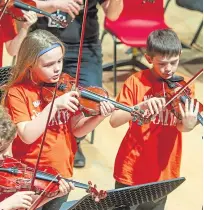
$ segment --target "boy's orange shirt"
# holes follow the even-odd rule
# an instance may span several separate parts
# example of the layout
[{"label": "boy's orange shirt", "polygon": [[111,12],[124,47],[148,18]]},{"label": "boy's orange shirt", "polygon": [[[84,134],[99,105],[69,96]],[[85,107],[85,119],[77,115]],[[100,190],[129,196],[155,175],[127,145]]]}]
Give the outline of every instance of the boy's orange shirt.
[{"label": "boy's orange shirt", "polygon": [[[68,178],[72,176],[73,172],[73,167],[74,155],[76,151],[77,145],[73,135],[72,134],[70,126],[70,113],[66,110],[61,110],[56,113],[54,118],[50,121],[47,132],[42,154],[40,161],[40,165],[50,166],[58,170],[58,171],[63,177]],[[26,121],[30,121],[40,115],[46,104],[42,103],[41,90],[38,86],[33,85],[33,83],[29,80],[22,84],[16,85],[10,88],[6,100],[6,105],[13,120],[15,124]],[[17,136],[13,143],[12,147],[13,157],[20,160],[25,163],[31,166],[35,166],[39,151],[43,135],[37,140],[31,144],[27,144],[23,142],[19,136]],[[35,126],[32,131],[35,132]]]},{"label": "boy's orange shirt", "polygon": [[[169,110],[164,110],[161,114],[156,117],[151,123],[140,126],[135,122],[129,122],[129,128],[121,144],[116,157],[114,171],[114,178],[119,182],[128,185],[136,185],[179,177],[180,175],[180,168],[182,148],[182,134],[176,129],[177,119]],[[129,77],[124,84],[122,89],[117,98],[117,101],[131,107],[154,96],[159,93],[165,94],[165,88],[167,84],[164,82],[156,80],[152,75],[151,70],[143,70]]]}]

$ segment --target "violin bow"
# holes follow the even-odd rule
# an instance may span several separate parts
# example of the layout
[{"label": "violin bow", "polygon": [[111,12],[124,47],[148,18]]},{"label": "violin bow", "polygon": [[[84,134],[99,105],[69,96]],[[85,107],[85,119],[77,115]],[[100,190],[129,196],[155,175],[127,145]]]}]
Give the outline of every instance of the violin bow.
[{"label": "violin bow", "polygon": [[166,107],[176,98],[191,84],[193,82],[203,73],[203,69],[201,69],[198,73],[193,76],[183,87],[178,90],[174,96],[172,96],[172,98],[166,103],[164,107]]},{"label": "violin bow", "polygon": [[79,81],[81,66],[82,53],[83,49],[84,36],[85,32],[86,22],[88,7],[88,0],[86,0],[85,3],[84,9],[83,20],[81,34],[80,43],[78,57],[77,69],[76,71],[75,84],[74,88],[75,90],[77,89],[79,85]]},{"label": "violin bow", "polygon": [[[31,181],[31,184],[30,189],[32,190],[34,185],[34,181],[35,181],[38,168],[42,152],[45,140],[46,134],[47,134],[48,126],[49,123],[51,118],[51,114],[53,109],[54,101],[56,97],[57,87],[57,83],[55,86],[55,90],[51,104],[50,110],[48,116],[45,129],[41,143],[40,148],[39,154],[37,159],[33,174]],[[45,197],[45,193],[42,193],[41,198],[39,198],[37,202],[35,203],[36,209],[37,207],[44,198]]]},{"label": "violin bow", "polygon": [[1,20],[7,8],[9,1],[10,0],[7,0],[4,6],[3,7],[2,11],[1,9],[0,20]]},{"label": "violin bow", "polygon": [[[46,190],[49,188],[54,181],[54,178],[52,182],[51,180],[49,183],[39,196],[38,199],[37,197],[35,201],[34,201],[29,209],[30,210],[35,210],[38,206],[43,200],[44,199]],[[59,174],[55,177],[56,179],[59,175]]]}]

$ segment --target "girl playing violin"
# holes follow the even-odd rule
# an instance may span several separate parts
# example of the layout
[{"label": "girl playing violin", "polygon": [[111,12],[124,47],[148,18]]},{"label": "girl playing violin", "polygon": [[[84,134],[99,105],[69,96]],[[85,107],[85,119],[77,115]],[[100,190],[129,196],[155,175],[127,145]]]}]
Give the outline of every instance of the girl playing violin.
[{"label": "girl playing violin", "polygon": [[[157,93],[162,93],[160,97],[165,98],[166,94],[167,85],[165,81],[172,78],[177,69],[182,48],[176,33],[169,29],[165,30],[158,30],[151,33],[148,38],[147,43],[147,51],[146,58],[151,65],[152,63],[152,68],[147,70],[135,73],[126,80],[121,91],[117,97],[117,101],[129,106],[133,106],[137,103],[139,107],[151,102],[153,106],[149,108],[152,115],[156,112],[157,116],[150,122],[140,127],[135,123],[131,123],[118,151],[115,162],[114,175],[116,182],[115,187],[119,188],[127,186],[136,185],[176,178],[180,176],[181,153],[182,147],[182,132],[190,131],[197,125],[198,103],[186,100],[185,109],[179,104],[182,120],[177,119],[171,111],[167,109],[163,109],[165,106],[165,101],[155,101],[154,99]],[[115,110],[111,117],[110,121],[111,127],[117,127],[128,122],[132,119],[131,115],[121,110]],[[163,210],[167,199],[165,198],[157,202],[152,202],[138,206],[137,210],[145,209],[146,210]]]},{"label": "girl playing violin", "polygon": [[31,25],[37,21],[37,16],[35,12],[28,11],[30,12],[24,12],[24,17],[26,20],[26,22],[22,23],[20,31],[17,34],[16,26],[15,22],[10,15],[6,14],[3,14],[3,16],[1,20],[0,21],[0,67],[2,67],[3,47],[4,42],[8,52],[11,56],[15,56],[18,52],[20,46],[23,40],[26,36]]},{"label": "girl playing violin", "polygon": [[[11,145],[16,135],[17,128],[16,125],[14,125],[7,112],[1,105],[0,108],[0,160],[5,160],[3,159],[7,156],[11,156]],[[12,210],[21,208],[28,209],[31,207],[33,201],[37,198],[34,194],[36,193],[32,191],[20,191],[22,192],[17,192],[0,202],[0,209],[8,210]],[[57,197],[63,196],[70,192],[75,187],[71,184],[73,183],[69,183],[65,182],[62,178],[59,183],[59,191],[60,191]],[[42,205],[47,202],[54,198],[47,198],[39,205]],[[1,182],[3,178],[1,175]],[[1,197],[2,199],[2,195],[1,193]]]},{"label": "girl playing violin", "polygon": [[[28,35],[24,40],[19,51],[16,64],[13,69],[10,83],[6,92],[5,100],[5,104],[8,108],[13,121],[16,125],[18,134],[13,143],[12,150],[14,158],[19,159],[23,162],[29,165],[35,165],[39,152],[39,148],[46,125],[49,112],[50,112],[51,103],[45,103],[43,99],[46,95],[42,95],[42,90],[45,83],[49,84],[57,83],[60,77],[62,70],[62,64],[64,53],[64,47],[60,40],[49,32],[41,30],[36,30]],[[90,117],[85,117],[83,113],[79,110],[79,104],[78,100],[79,94],[77,91],[70,91],[55,99],[51,115],[51,119],[49,123],[42,155],[40,161],[40,165],[46,165],[57,169],[61,176],[68,178],[72,176],[73,172],[73,161],[77,145],[74,137],[82,137],[90,132],[103,120],[113,112],[114,106],[108,102],[102,102],[100,107],[101,115]],[[62,200],[52,205],[53,209],[59,209],[62,203],[67,200],[67,195],[60,199]]]}]

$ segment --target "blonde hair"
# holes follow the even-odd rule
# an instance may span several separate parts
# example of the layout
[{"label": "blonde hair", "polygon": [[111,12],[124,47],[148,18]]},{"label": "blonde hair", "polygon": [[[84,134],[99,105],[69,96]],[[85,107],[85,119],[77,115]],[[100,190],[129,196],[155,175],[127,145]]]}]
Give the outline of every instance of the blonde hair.
[{"label": "blonde hair", "polygon": [[7,111],[4,107],[0,105],[0,145],[3,145],[8,142],[13,140],[15,137],[17,130],[16,126],[12,121],[10,117],[10,116]]},{"label": "blonde hair", "polygon": [[41,51],[54,45],[54,44],[58,44],[62,47],[63,55],[65,52],[65,50],[62,42],[55,36],[51,33],[45,30],[42,30],[38,29],[28,34],[24,40],[23,41],[19,50],[16,63],[12,69],[11,71],[11,75],[8,81],[8,83],[5,89],[5,94],[3,95],[6,95],[9,88],[14,85],[22,82],[25,80],[30,78],[30,73],[29,69],[30,69],[36,65],[39,54]]}]

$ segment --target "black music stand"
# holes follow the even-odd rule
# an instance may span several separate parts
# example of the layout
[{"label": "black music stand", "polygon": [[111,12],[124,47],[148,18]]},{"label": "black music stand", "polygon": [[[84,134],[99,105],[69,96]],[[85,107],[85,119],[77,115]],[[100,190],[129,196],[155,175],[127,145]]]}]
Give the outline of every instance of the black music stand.
[{"label": "black music stand", "polygon": [[9,78],[11,74],[11,66],[7,66],[5,67],[0,67],[0,90],[1,88],[1,87],[7,83]]},{"label": "black music stand", "polygon": [[4,85],[6,85],[8,81],[9,77],[11,74],[11,66],[6,66],[8,67],[1,67],[0,70],[0,100],[1,102],[1,98],[3,94],[3,89]]},{"label": "black music stand", "polygon": [[100,203],[96,203],[92,198],[90,194],[86,195],[79,200],[74,201],[66,202],[61,206],[60,210],[120,210],[127,210],[136,209],[137,206],[144,203],[152,201],[157,201],[161,199],[166,196],[174,190],[185,181],[185,177],[180,177],[182,178],[179,178],[163,181],[134,186],[128,187],[112,190],[107,191],[107,197],[99,202]]}]

